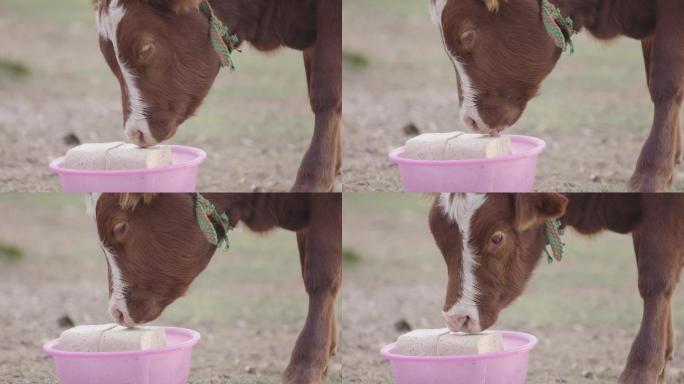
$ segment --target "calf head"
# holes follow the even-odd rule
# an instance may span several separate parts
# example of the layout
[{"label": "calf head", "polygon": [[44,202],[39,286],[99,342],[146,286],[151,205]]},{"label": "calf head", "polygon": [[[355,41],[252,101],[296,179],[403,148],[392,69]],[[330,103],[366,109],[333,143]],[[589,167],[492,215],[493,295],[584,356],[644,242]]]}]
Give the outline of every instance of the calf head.
[{"label": "calf head", "polygon": [[477,333],[483,331],[495,323],[501,310],[521,294],[541,256],[545,244],[544,225],[546,220],[563,216],[568,199],[559,194],[520,194],[516,195],[500,194],[440,194],[434,203],[430,215],[430,225],[431,231],[447,265],[448,282],[443,313],[450,330]]},{"label": "calf head", "polygon": [[465,125],[474,130],[484,133],[499,132],[512,125],[519,119],[529,100],[537,94],[541,82],[552,70],[561,53],[543,26],[539,0],[431,0],[433,19],[439,27],[445,49],[456,69],[461,119]]},{"label": "calf head", "polygon": [[207,94],[219,70],[219,60],[210,43],[208,20],[197,8],[202,0],[94,0],[101,52],[120,84],[123,110],[124,132],[130,141],[141,146],[149,146],[168,139],[174,135],[178,126],[193,114]]},{"label": "calf head", "polygon": [[130,326],[151,321],[158,317],[166,306],[185,293],[192,281],[207,265],[217,248],[210,244],[198,225],[195,216],[195,201],[191,194],[162,194],[158,195],[122,194],[91,195],[90,205],[96,219],[98,234],[107,260],[109,280],[109,312],[119,324]]}]

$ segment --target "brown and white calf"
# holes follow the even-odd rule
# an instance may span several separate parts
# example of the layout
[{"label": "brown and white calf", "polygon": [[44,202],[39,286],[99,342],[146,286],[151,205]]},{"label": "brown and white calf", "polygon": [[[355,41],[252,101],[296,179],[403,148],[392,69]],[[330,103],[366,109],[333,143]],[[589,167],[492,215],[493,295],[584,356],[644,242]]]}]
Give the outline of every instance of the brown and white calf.
[{"label": "brown and white calf", "polygon": [[[211,44],[208,19],[198,8],[202,0],[94,0],[101,50],[107,63],[119,81],[122,97],[124,132],[130,141],[142,146],[149,146],[171,138],[179,126],[195,112],[207,94],[220,68],[219,59]],[[314,192],[331,190],[341,165],[340,139],[341,97],[341,0],[210,0],[217,17],[239,38],[238,47],[245,41],[260,51],[271,51],[283,46],[302,51],[311,107],[315,117],[315,126],[312,140],[300,166],[293,190]]]},{"label": "brown and white calf", "polygon": [[[542,23],[540,0],[431,0],[433,16],[440,29],[445,48],[454,65],[457,75],[461,117],[465,125],[482,132],[499,132],[514,124],[522,114],[529,100],[536,95],[543,79],[552,71],[561,53]],[[630,188],[636,191],[665,191],[672,180],[676,164],[680,162],[682,151],[680,112],[684,96],[684,2],[676,0],[551,0],[561,11],[563,16],[573,19],[575,31],[586,29],[598,39],[610,39],[622,35],[641,40],[648,87],[655,109],[651,131],[638,159],[636,169],[629,183]]]},{"label": "brown and white calf", "polygon": [[644,303],[642,325],[630,351],[625,370],[620,377],[620,384],[665,384],[666,366],[674,351],[674,334],[672,320],[671,299],[684,264],[684,194],[491,194],[487,195],[465,194],[441,194],[435,200],[429,218],[432,234],[446,262],[449,276],[444,309],[445,320],[451,330],[475,333],[494,325],[500,312],[522,293],[546,246],[545,223],[547,219],[559,218],[563,226],[573,228],[581,234],[589,235],[604,230],[625,234],[632,233],[638,269],[638,287]]},{"label": "brown and white calf", "polygon": [[[167,194],[151,195],[129,194],[95,194],[90,196],[89,211],[95,215],[99,237],[106,256],[109,274],[110,313],[119,324],[131,326],[155,320],[169,304],[184,294],[195,277],[204,270],[215,252],[216,246],[210,244],[198,224],[195,214],[195,196],[191,194]],[[285,383],[319,383],[326,372],[330,357],[335,353],[337,336],[335,312],[336,295],[341,284],[341,194],[292,194],[204,194],[219,212],[228,214],[231,228],[243,222],[251,231],[265,232],[275,228],[282,228],[296,233],[305,288],[309,296],[309,307],[305,325],[298,338],[283,378]],[[224,234],[222,226],[215,226],[220,235]]]}]

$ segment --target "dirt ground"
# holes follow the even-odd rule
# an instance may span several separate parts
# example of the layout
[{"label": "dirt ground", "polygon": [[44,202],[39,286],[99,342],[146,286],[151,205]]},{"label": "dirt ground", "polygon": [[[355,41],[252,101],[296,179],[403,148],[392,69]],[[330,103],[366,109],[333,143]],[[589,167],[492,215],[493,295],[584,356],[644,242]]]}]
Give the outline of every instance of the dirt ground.
[{"label": "dirt ground", "polygon": [[[346,266],[341,316],[343,326],[340,352],[343,357],[343,378],[345,383],[392,384],[389,365],[378,356],[381,347],[392,342],[403,332],[395,328],[397,322],[404,321],[414,328],[440,328],[445,326],[441,314],[446,285],[446,266],[428,230],[427,219],[429,204],[422,196],[407,194],[345,194],[343,246],[346,253],[356,254],[355,263]],[[541,341],[530,357],[528,384],[563,383],[567,384],[616,383],[641,319],[642,308],[636,284],[636,270],[630,237],[607,234],[589,240],[569,233],[564,239],[567,245],[565,259],[560,263],[539,265],[526,292],[510,307],[504,310],[494,329],[522,331],[536,335]],[[684,285],[680,284],[673,303],[676,332],[679,336],[674,360],[671,364],[669,384],[684,384]]]},{"label": "dirt ground", "polygon": [[[56,383],[51,360],[41,350],[43,343],[58,336],[64,328],[58,325],[58,318],[67,315],[78,325],[111,322],[107,309],[107,272],[105,259],[98,245],[94,226],[85,211],[81,195],[51,194],[16,195],[3,193],[0,197],[0,212],[14,220],[0,220],[0,244],[13,244],[23,251],[24,256],[12,263],[0,257],[0,377],[0,383],[17,384]],[[257,236],[238,229],[231,237],[231,250],[216,254],[209,266],[193,284],[187,296],[172,304],[154,324],[180,326],[198,330],[203,338],[193,351],[193,362],[189,384],[280,384],[279,378],[289,359],[289,354],[304,321],[308,301],[301,281],[295,237],[290,232],[276,231],[266,236]],[[341,383],[341,359],[336,358],[330,367],[328,383]]]},{"label": "dirt ground", "polygon": [[[415,124],[421,132],[458,131],[458,103],[454,70],[443,50],[438,30],[430,21],[428,1],[404,0],[344,0],[344,51],[347,58],[344,68],[344,157],[345,191],[400,191],[401,187],[398,169],[386,159],[389,151],[403,144],[409,138],[402,129],[409,124]],[[540,96],[531,101],[522,118],[508,133],[536,136],[545,140],[549,146],[540,158],[535,189],[546,191],[624,191],[651,125],[652,107],[646,85],[639,41],[621,39],[608,43],[597,41],[584,34],[575,37],[575,55],[564,54],[553,73],[543,84]],[[677,181],[672,190],[684,190],[684,167],[677,168]]]},{"label": "dirt ground", "polygon": [[[119,141],[123,139],[121,104],[118,83],[107,67],[99,51],[93,11],[88,0],[68,0],[56,2],[37,0],[5,0],[0,3],[0,60],[19,64],[27,73],[13,74],[0,68],[0,191],[55,191],[59,189],[57,178],[48,171],[48,162],[64,153],[74,144],[66,144],[64,137],[73,133],[83,142]],[[169,143],[200,147],[208,153],[208,159],[200,169],[198,188],[203,191],[248,191],[254,189],[285,191],[290,188],[313,131],[313,116],[310,111],[301,53],[291,50],[282,50],[272,54],[263,54],[247,48],[236,57],[237,72],[222,71],[198,114],[179,128],[179,133]]]}]

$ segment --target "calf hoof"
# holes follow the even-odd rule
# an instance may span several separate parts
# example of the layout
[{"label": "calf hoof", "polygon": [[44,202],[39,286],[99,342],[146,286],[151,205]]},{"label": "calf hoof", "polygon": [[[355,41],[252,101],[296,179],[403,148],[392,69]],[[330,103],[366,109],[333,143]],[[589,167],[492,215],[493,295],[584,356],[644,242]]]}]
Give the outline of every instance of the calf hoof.
[{"label": "calf hoof", "polygon": [[661,376],[656,372],[652,372],[647,369],[638,368],[634,369],[627,368],[621,375],[618,382],[620,384],[660,384],[665,383],[659,380]]},{"label": "calf hoof", "polygon": [[300,183],[302,184],[297,183],[292,187],[291,192],[297,192],[301,193],[306,192],[333,192],[333,185],[327,185],[319,183]]},{"label": "calf hoof", "polygon": [[672,173],[666,175],[655,173],[649,173],[636,171],[629,181],[628,186],[629,190],[636,192],[666,192],[673,179]]},{"label": "calf hoof", "polygon": [[[320,384],[324,373],[320,372],[309,366],[288,366],[288,367],[283,374],[282,378],[284,384]],[[327,372],[327,366],[326,369]]]},{"label": "calf hoof", "polygon": [[335,184],[334,178],[316,177],[298,177],[294,185],[291,190],[291,192],[332,192],[334,188]]}]

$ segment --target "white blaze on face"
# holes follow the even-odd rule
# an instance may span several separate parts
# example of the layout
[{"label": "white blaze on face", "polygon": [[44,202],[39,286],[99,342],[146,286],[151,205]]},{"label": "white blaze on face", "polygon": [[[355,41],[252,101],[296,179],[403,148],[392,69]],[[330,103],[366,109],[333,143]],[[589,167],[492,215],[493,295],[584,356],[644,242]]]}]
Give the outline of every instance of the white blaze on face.
[{"label": "white blaze on face", "polygon": [[469,126],[465,121],[466,117],[475,121],[480,129],[487,130],[488,126],[485,124],[480,116],[476,103],[478,92],[474,87],[471,80],[466,71],[465,66],[460,59],[451,52],[447,45],[443,27],[442,18],[443,12],[449,0],[431,0],[431,14],[433,22],[438,25],[444,48],[447,54],[451,59],[458,74],[459,78],[459,85],[463,99],[459,112],[462,124]]},{"label": "white blaze on face", "polygon": [[[120,322],[114,312],[118,311],[123,314],[123,325],[130,326],[134,325],[128,311],[125,296],[127,287],[117,263],[114,254],[100,241],[102,250],[105,254],[111,275],[112,290],[109,302],[109,311],[115,321]],[[89,193],[85,195],[86,210],[88,215],[97,223],[96,214],[97,203],[101,195],[100,193]]]},{"label": "white blaze on face", "polygon": [[[143,100],[141,92],[137,85],[136,77],[120,56],[117,36],[118,28],[126,13],[126,10],[119,0],[111,0],[108,6],[106,4],[102,7],[98,6],[96,13],[96,19],[98,32],[101,38],[111,42],[117,62],[121,71],[128,97],[128,103],[129,115],[125,125],[124,132],[127,137],[136,144],[141,145],[148,145],[155,144],[153,136],[151,134],[145,112],[148,107]],[[139,138],[137,132],[143,133],[143,138]],[[106,0],[98,0],[101,2]]]},{"label": "white blaze on face", "polygon": [[[486,201],[486,195],[480,194],[457,194],[452,197],[448,192],[439,195],[439,204],[448,220],[457,224],[462,238],[461,297],[443,314],[450,328],[455,331],[464,331],[475,333],[481,331],[479,319],[479,312],[477,306],[477,296],[479,292],[475,275],[475,270],[478,265],[477,256],[470,243],[472,219],[478,210]],[[453,325],[453,319],[467,316],[471,319],[465,329],[453,329],[459,328],[460,324]]]},{"label": "white blaze on face", "polygon": [[86,213],[92,218],[95,219],[96,217],[96,212],[97,202],[99,199],[101,195],[101,193],[87,193],[85,196],[86,209]]},{"label": "white blaze on face", "polygon": [[[129,326],[133,326],[134,324],[129,314],[125,296],[127,288],[124,280],[114,255],[104,244],[101,244],[103,250],[105,254],[110,269],[111,277],[111,293],[109,303],[109,312],[118,324]],[[116,313],[117,311],[123,314],[123,319],[119,319]]]}]

